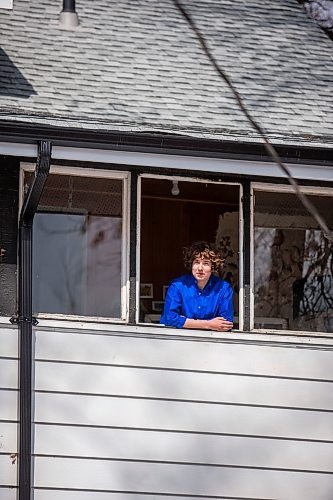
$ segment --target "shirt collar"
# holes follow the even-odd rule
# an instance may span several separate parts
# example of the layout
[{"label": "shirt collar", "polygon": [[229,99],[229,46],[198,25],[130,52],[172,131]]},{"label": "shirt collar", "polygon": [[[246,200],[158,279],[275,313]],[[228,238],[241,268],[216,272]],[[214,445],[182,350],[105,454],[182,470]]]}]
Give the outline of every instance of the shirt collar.
[{"label": "shirt collar", "polygon": [[200,289],[198,286],[197,281],[194,277],[193,274],[190,275],[191,279],[192,283],[193,283],[197,290],[203,292],[210,291],[214,284],[216,280],[216,276],[212,274],[211,275],[204,289]]}]

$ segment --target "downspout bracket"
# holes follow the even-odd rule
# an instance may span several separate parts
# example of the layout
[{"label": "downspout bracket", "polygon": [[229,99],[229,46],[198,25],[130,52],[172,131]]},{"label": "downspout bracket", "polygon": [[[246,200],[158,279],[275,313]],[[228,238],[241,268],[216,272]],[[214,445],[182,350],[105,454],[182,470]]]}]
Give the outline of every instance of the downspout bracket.
[{"label": "downspout bracket", "polygon": [[18,316],[12,316],[9,321],[10,321],[11,324],[15,324],[16,325],[22,323],[30,323],[34,326],[37,326],[39,322],[38,321],[36,317],[28,318],[30,317]]}]

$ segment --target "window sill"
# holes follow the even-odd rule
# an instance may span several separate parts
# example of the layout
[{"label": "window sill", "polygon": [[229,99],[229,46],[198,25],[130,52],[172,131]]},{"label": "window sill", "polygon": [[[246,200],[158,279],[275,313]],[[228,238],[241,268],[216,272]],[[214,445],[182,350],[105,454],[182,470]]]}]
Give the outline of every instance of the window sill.
[{"label": "window sill", "polygon": [[[273,330],[254,330],[250,332],[235,330],[231,332],[220,332],[201,330],[179,329],[166,327],[153,324],[146,324],[128,325],[124,321],[100,322],[44,319],[39,318],[39,322],[38,326],[33,328],[38,331],[53,331],[92,334],[131,336],[137,336],[155,338],[173,339],[183,341],[189,340],[196,341],[204,341],[246,344],[257,344],[294,345],[303,346],[308,345],[333,347],[333,334],[329,333],[315,332],[300,332]],[[0,328],[18,328],[9,323],[10,317],[0,317]]]}]

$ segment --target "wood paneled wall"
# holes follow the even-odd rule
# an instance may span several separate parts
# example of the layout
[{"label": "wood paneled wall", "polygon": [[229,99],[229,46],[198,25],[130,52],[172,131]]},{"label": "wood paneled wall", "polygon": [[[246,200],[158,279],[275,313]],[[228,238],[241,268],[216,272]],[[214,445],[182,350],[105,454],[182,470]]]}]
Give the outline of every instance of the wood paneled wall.
[{"label": "wood paneled wall", "polygon": [[[168,285],[171,280],[187,272],[183,266],[182,248],[196,241],[204,240],[210,242],[215,242],[220,215],[229,210],[234,210],[234,207],[223,204],[200,203],[149,198],[143,198],[141,214],[141,283],[153,283],[154,289],[154,300],[162,300],[163,285]],[[143,304],[149,309],[152,301],[144,298]]]}]

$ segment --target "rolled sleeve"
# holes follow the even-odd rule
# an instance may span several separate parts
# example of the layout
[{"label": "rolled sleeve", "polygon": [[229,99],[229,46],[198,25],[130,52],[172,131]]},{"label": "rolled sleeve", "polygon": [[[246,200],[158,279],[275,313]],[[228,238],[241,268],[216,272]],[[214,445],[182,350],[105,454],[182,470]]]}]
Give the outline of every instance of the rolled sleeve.
[{"label": "rolled sleeve", "polygon": [[180,292],[175,284],[171,283],[168,289],[165,301],[163,313],[161,317],[160,323],[169,326],[179,328],[183,328],[186,320],[186,317],[182,315],[182,297]]}]

